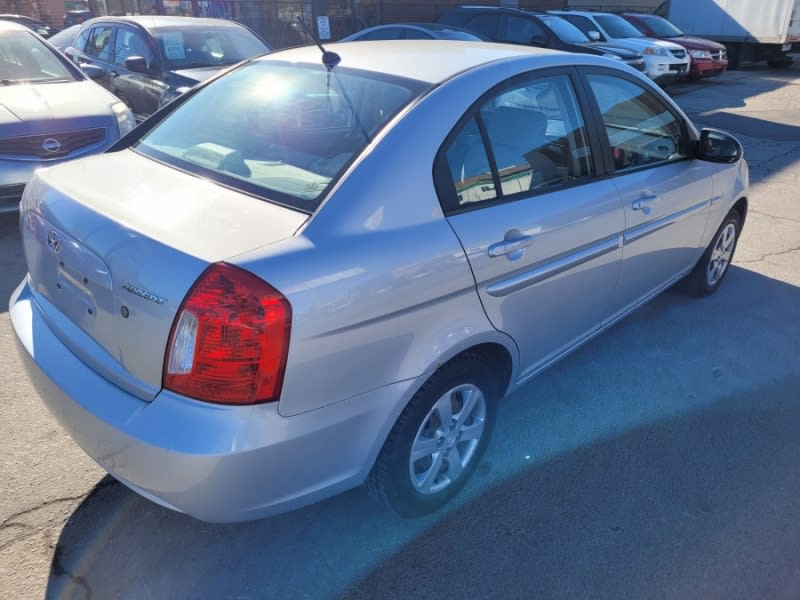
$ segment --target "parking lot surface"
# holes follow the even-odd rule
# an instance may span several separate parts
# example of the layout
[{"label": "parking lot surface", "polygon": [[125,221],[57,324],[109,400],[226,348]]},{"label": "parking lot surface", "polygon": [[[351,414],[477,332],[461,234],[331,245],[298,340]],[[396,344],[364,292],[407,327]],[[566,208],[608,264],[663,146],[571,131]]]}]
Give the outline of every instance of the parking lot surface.
[{"label": "parking lot surface", "polygon": [[750,211],[733,266],[719,294],[700,301],[669,291],[503,401],[492,443],[477,474],[453,507],[421,520],[400,520],[382,511],[361,489],[281,517],[237,525],[208,525],[158,507],[110,479],[61,430],[32,391],[14,351],[6,300],[25,272],[15,215],[0,215],[0,482],[0,597],[17,598],[505,598],[797,598],[800,591],[800,377],[800,64],[784,70],[753,67],[694,84],[677,84],[667,88],[697,125],[728,129],[742,140],[751,169]]}]

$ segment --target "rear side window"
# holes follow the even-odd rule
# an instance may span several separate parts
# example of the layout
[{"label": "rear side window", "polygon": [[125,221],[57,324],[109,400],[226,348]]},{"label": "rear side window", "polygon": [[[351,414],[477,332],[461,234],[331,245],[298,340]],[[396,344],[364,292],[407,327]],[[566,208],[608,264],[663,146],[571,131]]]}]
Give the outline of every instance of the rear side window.
[{"label": "rear side window", "polygon": [[527,196],[562,186],[592,175],[593,165],[586,129],[570,79],[565,75],[543,77],[502,88],[481,102],[476,114],[467,119],[446,147],[443,155],[456,197],[443,200],[449,210],[459,210],[492,200]]},{"label": "rear side window", "polygon": [[138,151],[178,167],[263,198],[307,212],[315,210],[324,194],[387,121],[427,88],[424,83],[338,67],[330,73],[321,65],[288,64],[271,61],[258,61],[244,66],[219,79],[180,105],[136,144]]},{"label": "rear side window", "polygon": [[652,93],[632,81],[611,75],[589,74],[587,77],[602,114],[603,123],[611,148],[616,170],[622,171],[645,166],[685,159],[690,155],[689,139],[682,121],[672,112]]}]

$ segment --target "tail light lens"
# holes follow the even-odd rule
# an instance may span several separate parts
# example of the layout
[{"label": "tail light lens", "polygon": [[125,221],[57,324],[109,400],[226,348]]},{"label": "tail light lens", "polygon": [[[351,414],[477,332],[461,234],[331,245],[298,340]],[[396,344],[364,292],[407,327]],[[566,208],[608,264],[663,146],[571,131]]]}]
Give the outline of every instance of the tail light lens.
[{"label": "tail light lens", "polygon": [[224,404],[251,404],[275,401],[280,396],[287,359],[291,322],[291,306],[283,295],[258,277],[233,265],[217,263],[207,269],[190,290],[178,313],[170,335],[165,362],[163,384],[166,389],[203,401]]}]

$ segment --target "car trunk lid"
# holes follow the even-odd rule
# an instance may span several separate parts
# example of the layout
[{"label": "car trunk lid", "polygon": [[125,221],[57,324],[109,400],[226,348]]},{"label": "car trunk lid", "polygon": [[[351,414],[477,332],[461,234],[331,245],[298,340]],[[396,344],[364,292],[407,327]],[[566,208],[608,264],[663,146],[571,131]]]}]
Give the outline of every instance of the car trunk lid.
[{"label": "car trunk lid", "polygon": [[307,215],[217,185],[126,150],[93,157],[39,172],[29,185],[22,202],[23,240],[32,288],[57,334],[83,361],[121,387],[143,399],[152,399],[161,387],[164,356],[172,324],[186,293],[208,265],[292,236],[306,219]]}]

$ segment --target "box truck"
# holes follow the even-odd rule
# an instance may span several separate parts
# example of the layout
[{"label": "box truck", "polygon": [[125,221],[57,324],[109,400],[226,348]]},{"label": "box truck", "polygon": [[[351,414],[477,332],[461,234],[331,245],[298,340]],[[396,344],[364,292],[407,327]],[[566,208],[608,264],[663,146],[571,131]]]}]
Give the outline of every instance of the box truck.
[{"label": "box truck", "polygon": [[720,42],[726,45],[730,68],[737,68],[740,62],[766,60],[770,66],[778,67],[787,66],[793,62],[788,54],[793,43],[800,43],[800,0],[666,0],[656,9],[656,13],[668,19],[688,34]]}]

